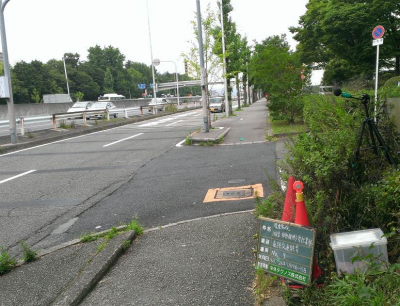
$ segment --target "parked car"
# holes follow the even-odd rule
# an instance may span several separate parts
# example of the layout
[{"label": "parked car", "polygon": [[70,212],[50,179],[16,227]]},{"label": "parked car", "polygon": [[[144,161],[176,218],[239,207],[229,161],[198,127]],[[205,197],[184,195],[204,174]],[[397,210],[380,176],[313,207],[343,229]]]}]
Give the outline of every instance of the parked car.
[{"label": "parked car", "polygon": [[67,111],[67,113],[76,112],[82,112],[86,110],[92,106],[94,102],[88,101],[90,102],[77,102],[72,105]]},{"label": "parked car", "polygon": [[[91,107],[87,110],[92,111],[99,111],[108,109],[110,111],[111,109],[110,116],[116,118],[118,117],[118,113],[111,111],[117,108],[112,102],[96,102],[91,105]],[[104,115],[102,114],[96,114],[94,115],[87,115],[86,119],[91,119],[89,118],[93,116],[96,117],[100,117],[100,118]]]},{"label": "parked car", "polygon": [[211,112],[221,112],[221,113],[225,111],[225,102],[223,97],[211,97],[209,101],[209,107]]}]

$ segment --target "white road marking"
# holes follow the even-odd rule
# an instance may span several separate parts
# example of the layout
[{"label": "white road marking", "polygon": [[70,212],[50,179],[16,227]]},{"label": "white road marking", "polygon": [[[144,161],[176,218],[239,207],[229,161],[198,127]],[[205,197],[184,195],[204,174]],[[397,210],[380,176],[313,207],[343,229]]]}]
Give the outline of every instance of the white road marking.
[{"label": "white road marking", "polygon": [[[68,138],[52,142],[23,149],[3,154],[0,154],[0,157],[2,157],[15,154],[26,151],[51,145],[67,141],[84,137],[86,137],[101,133],[108,132],[117,129],[122,129],[126,128],[130,126],[137,126],[138,123],[141,123],[139,122],[135,123],[129,124],[128,125],[120,126],[108,129],[82,135]],[[194,112],[190,112],[189,114],[193,114],[197,112],[195,110]]]},{"label": "white road marking", "polygon": [[179,120],[170,124],[166,125],[166,127],[171,126],[175,124],[183,121],[184,120]]},{"label": "white road marking", "polygon": [[183,143],[184,143],[186,139],[183,140],[177,144],[176,143],[176,147],[181,147]]},{"label": "white road marking", "polygon": [[31,170],[23,173],[10,178],[0,181],[0,184],[2,184],[6,182],[10,181],[19,177],[32,173],[38,170]]},{"label": "white road marking", "polygon": [[121,142],[127,140],[138,136],[143,135],[143,133],[139,133],[139,134],[134,135],[120,140],[113,142],[103,146],[103,147],[107,147]]}]

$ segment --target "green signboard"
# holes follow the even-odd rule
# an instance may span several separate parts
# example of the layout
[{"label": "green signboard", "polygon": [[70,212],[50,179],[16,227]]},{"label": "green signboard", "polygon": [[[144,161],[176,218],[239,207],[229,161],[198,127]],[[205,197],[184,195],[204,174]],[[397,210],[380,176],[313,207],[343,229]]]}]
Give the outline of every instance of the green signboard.
[{"label": "green signboard", "polygon": [[306,285],[311,283],[312,270],[315,239],[316,234],[315,229],[287,222],[260,217],[260,230],[257,257],[257,266],[262,268],[268,272],[277,275],[294,282]]}]

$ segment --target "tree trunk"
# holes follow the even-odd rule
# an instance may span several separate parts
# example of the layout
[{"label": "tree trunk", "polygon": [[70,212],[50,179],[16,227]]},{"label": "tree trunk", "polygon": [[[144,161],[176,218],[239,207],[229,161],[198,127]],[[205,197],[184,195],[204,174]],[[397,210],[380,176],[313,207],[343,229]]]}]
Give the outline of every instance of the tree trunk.
[{"label": "tree trunk", "polygon": [[243,83],[244,99],[244,105],[247,106],[247,83],[245,78],[243,79]]},{"label": "tree trunk", "polygon": [[238,102],[238,107],[239,111],[241,109],[240,98],[240,85],[238,76],[237,74],[235,79],[236,81],[237,94]]},{"label": "tree trunk", "polygon": [[230,82],[230,78],[227,79],[228,90],[228,94],[229,108],[229,114],[233,114],[232,107],[232,88]]}]

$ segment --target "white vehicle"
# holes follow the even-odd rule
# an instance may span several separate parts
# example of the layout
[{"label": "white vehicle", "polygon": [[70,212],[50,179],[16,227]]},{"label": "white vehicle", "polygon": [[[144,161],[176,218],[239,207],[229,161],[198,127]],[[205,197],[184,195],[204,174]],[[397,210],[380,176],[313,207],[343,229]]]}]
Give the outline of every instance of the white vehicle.
[{"label": "white vehicle", "polygon": [[123,100],[127,98],[125,96],[114,93],[110,93],[112,94],[104,94],[104,95],[99,97],[98,100],[99,101],[103,102],[110,101]]},{"label": "white vehicle", "polygon": [[149,108],[149,112],[152,112],[152,109],[156,107],[157,107],[158,110],[161,111],[165,105],[173,103],[169,100],[165,98],[152,98],[151,102],[148,104]]},{"label": "white vehicle", "polygon": [[223,97],[211,97],[209,101],[209,107],[211,112],[221,112],[221,113],[225,111],[225,102]]},{"label": "white vehicle", "polygon": [[82,112],[88,110],[88,108],[90,108],[94,102],[90,102],[92,101],[88,102],[78,102],[74,103],[72,107],[70,107],[67,111],[67,113],[76,112]]},{"label": "white vehicle", "polygon": [[[111,102],[96,102],[92,104],[88,110],[91,111],[97,111],[106,110],[106,109],[110,111],[111,110],[117,109],[115,105]],[[90,116],[101,117],[102,117],[102,114],[98,114],[94,115],[87,115],[86,119],[90,119]],[[118,113],[114,112],[113,114],[112,112],[109,114],[115,118],[119,117],[118,116]]]}]

